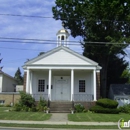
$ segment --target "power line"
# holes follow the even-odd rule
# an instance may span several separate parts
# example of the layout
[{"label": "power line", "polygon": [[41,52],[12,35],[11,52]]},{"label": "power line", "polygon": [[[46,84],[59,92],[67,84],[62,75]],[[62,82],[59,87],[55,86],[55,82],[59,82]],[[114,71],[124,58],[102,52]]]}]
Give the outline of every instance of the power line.
[{"label": "power line", "polygon": [[[19,17],[24,17],[37,18],[51,19],[53,18],[54,20],[54,17],[52,16],[39,16],[27,15],[13,14],[0,14],[2,16],[6,16]],[[129,22],[125,20],[120,21],[122,20],[113,20],[103,19],[105,20],[98,19],[100,20],[96,19],[98,20],[88,20],[91,21],[97,21],[95,22],[100,21],[105,21],[103,22],[107,21],[105,22],[109,21],[108,22],[112,21],[121,22]],[[55,19],[60,20],[67,20],[69,19],[64,17],[59,18],[59,17]],[[73,17],[69,18],[70,19],[77,19],[78,20],[83,19],[83,17],[81,18],[76,18]],[[85,17],[84,16],[84,18],[85,18]]]},{"label": "power line", "polygon": [[26,15],[14,14],[0,14],[0,15],[7,16],[22,17],[26,17],[39,18],[54,18],[50,16],[51,17],[45,16],[36,16]]},{"label": "power line", "polygon": [[6,47],[0,47],[0,48],[7,49],[20,50],[25,50],[38,51],[43,51],[43,50],[31,49],[19,48]]},{"label": "power line", "polygon": [[[53,42],[57,42],[57,40],[52,40],[40,39],[35,39],[23,38],[19,38],[7,37],[0,37],[0,39],[5,39],[18,40],[25,40],[29,41],[27,40],[36,41],[46,41]],[[79,43],[81,41],[68,41],[71,42],[75,42]]]},{"label": "power line", "polygon": [[[124,43],[126,44],[122,43],[118,43],[114,42],[116,43],[106,42],[86,42],[86,40],[83,44],[83,45],[86,44],[90,44],[86,46],[92,46],[92,44],[96,44],[93,46],[100,46],[104,44],[106,45],[110,44],[109,45],[115,44],[113,45],[129,45],[130,43]],[[42,44],[40,45],[47,44],[56,44],[57,42],[58,41],[52,42],[54,41],[46,42],[35,42],[31,41],[33,42],[19,41],[4,41],[0,40],[0,42],[6,42],[13,43],[11,42],[19,44],[17,43],[20,43],[34,44]],[[74,44],[73,42],[73,44],[68,42],[69,44],[67,45],[73,45],[80,46],[78,45],[82,46],[81,45],[80,41],[79,44]]]},{"label": "power line", "polygon": [[[26,38],[28,39],[22,38],[14,38],[4,37],[0,37],[0,39],[5,39],[5,40],[1,41],[3,40],[0,40],[0,42],[12,42],[17,43],[15,42],[19,43],[17,42],[22,43],[31,43],[34,44],[32,43],[37,44],[56,44],[57,42],[57,40],[51,40],[37,39],[30,39]],[[121,42],[123,43],[119,42],[98,42],[84,41],[80,42],[82,41],[68,41],[69,45],[81,45],[81,43],[83,44],[87,43],[90,44],[116,44],[120,45],[118,44],[125,45],[129,45],[130,43],[125,43]],[[69,44],[71,43],[80,43],[80,44]],[[19,41],[21,40],[26,40],[30,42],[23,41]],[[44,43],[46,42],[52,42],[50,43]],[[12,41],[8,41],[7,39],[11,40]],[[13,41],[14,40],[16,41]]]}]

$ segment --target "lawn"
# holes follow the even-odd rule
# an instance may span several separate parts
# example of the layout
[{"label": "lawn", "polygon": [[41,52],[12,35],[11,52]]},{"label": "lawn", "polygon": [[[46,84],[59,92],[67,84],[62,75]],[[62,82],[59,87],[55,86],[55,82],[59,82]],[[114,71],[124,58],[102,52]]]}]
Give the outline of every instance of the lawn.
[{"label": "lawn", "polygon": [[69,121],[82,122],[86,122],[84,121],[91,122],[118,122],[118,120],[122,118],[126,121],[130,120],[130,115],[128,114],[119,113],[121,114],[106,114],[92,113],[76,113],[74,114],[68,114],[68,119]]},{"label": "lawn", "polygon": [[10,107],[0,107],[0,120],[26,120],[30,121],[28,120],[37,121],[41,121],[48,120],[51,116],[51,114],[47,114],[42,112],[21,112],[9,111],[5,111],[11,109]]}]

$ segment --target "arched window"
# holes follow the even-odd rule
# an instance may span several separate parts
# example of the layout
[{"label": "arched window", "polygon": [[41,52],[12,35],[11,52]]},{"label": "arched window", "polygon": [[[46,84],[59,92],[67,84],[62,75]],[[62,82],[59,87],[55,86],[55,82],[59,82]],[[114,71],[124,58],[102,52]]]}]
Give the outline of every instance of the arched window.
[{"label": "arched window", "polygon": [[64,40],[64,36],[62,34],[61,39],[62,40]]}]

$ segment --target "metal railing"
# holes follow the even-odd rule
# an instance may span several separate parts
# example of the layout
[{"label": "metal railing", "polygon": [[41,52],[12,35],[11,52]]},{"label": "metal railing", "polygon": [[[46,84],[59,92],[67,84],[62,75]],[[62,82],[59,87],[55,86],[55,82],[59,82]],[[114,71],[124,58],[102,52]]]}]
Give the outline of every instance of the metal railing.
[{"label": "metal railing", "polygon": [[73,96],[74,99],[72,100],[77,101],[93,101],[94,99],[92,94],[74,94],[74,98]]},{"label": "metal railing", "polygon": [[32,96],[35,100],[35,101],[39,101],[41,96],[42,99],[43,97],[44,99],[44,100],[48,101],[48,94],[31,94]]}]

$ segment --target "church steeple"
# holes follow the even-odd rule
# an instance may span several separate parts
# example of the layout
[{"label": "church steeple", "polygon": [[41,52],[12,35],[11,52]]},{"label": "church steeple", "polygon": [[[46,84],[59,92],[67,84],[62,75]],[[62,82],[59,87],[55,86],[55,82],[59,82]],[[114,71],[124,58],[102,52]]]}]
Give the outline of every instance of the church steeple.
[{"label": "church steeple", "polygon": [[56,35],[57,35],[57,47],[60,46],[64,46],[68,47],[69,37],[70,34],[69,33],[64,27],[64,23],[62,23],[63,28],[62,29],[58,31]]}]

